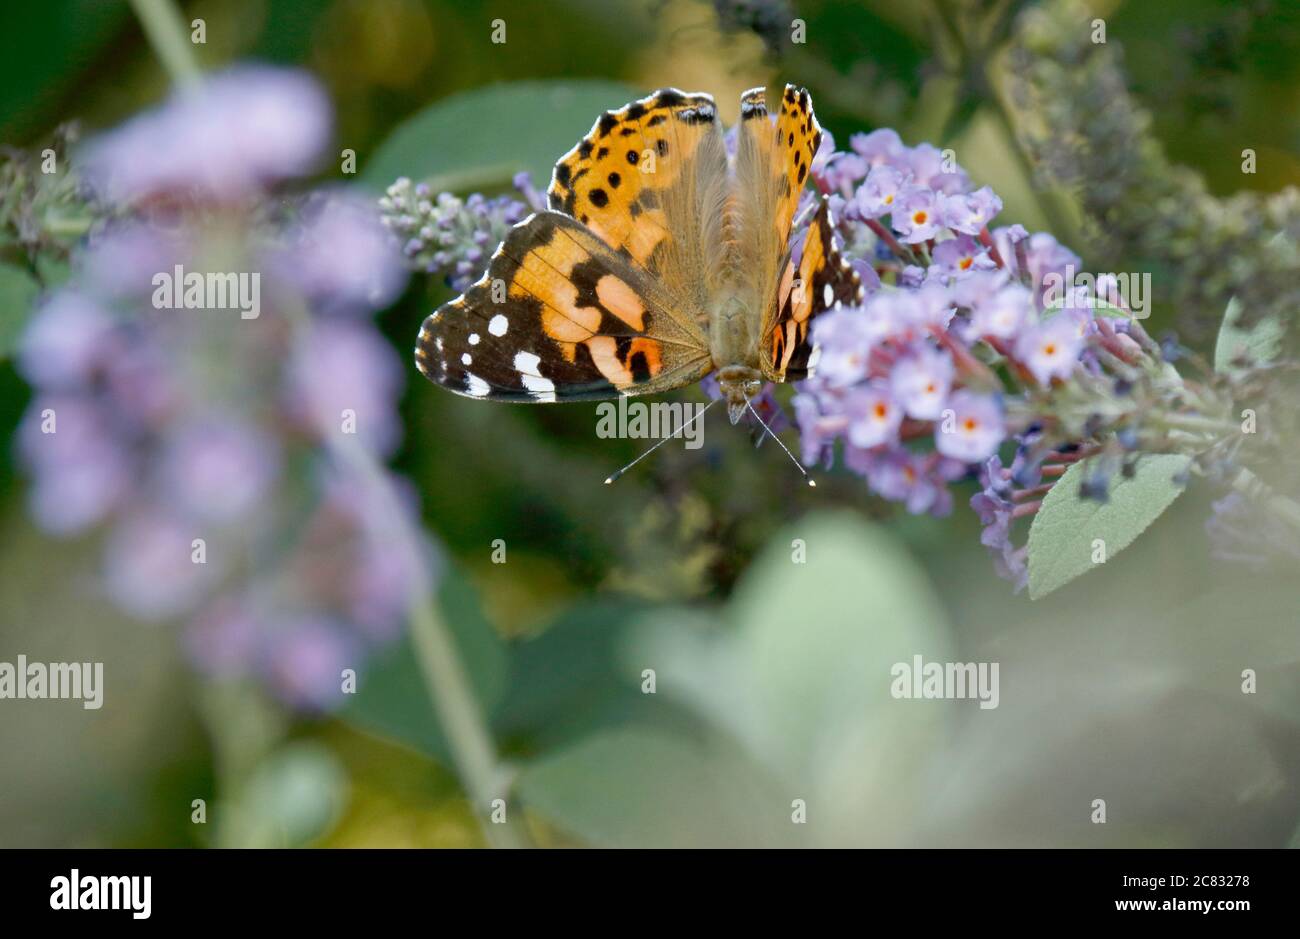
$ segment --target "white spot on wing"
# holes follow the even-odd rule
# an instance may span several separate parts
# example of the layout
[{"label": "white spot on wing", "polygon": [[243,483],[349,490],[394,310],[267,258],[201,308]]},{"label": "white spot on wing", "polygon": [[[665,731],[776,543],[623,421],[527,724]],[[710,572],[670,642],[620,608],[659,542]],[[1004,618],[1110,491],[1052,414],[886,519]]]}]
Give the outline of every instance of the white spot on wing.
[{"label": "white spot on wing", "polygon": [[834,292],[831,284],[827,283],[824,288],[823,296],[824,306],[828,307],[832,305],[834,298]]},{"label": "white spot on wing", "polygon": [[520,374],[520,379],[525,388],[533,393],[534,397],[543,402],[552,402],[556,400],[554,383],[548,378],[541,376],[539,369],[540,359],[535,353],[521,351],[516,353],[513,364]]},{"label": "white spot on wing", "polygon": [[497,314],[489,321],[488,330],[492,335],[499,337],[505,335],[508,329],[508,320],[503,314]]},{"label": "white spot on wing", "polygon": [[464,353],[461,357],[461,361],[463,365],[468,366],[472,364],[472,356],[468,353]]},{"label": "white spot on wing", "polygon": [[814,373],[821,356],[821,349],[820,345],[814,345],[808,359],[807,370],[808,377],[812,377]]},{"label": "white spot on wing", "polygon": [[474,397],[486,397],[490,391],[490,387],[486,381],[475,375],[466,373],[467,387],[467,392]]},{"label": "white spot on wing", "polygon": [[475,333],[471,333],[468,337],[468,341],[470,345],[476,345],[480,342],[480,338],[479,334]]}]

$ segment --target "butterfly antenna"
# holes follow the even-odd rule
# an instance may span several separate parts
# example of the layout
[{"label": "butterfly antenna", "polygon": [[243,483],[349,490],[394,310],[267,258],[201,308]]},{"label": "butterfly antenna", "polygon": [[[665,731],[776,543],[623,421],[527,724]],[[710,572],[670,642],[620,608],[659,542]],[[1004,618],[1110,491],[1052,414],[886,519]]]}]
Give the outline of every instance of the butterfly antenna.
[{"label": "butterfly antenna", "polygon": [[669,436],[664,438],[638,456],[629,463],[606,478],[603,482],[607,485],[611,484],[638,463],[670,440],[674,438],[696,421],[700,419],[707,410],[720,399],[713,399],[697,412],[695,416],[681,425]]},{"label": "butterfly antenna", "polygon": [[746,398],[746,405],[750,411],[769,436],[771,436],[786,454],[803,475],[811,488],[816,486],[815,480],[809,476],[807,471],[775,433],[770,428],[753,407],[750,399]]}]

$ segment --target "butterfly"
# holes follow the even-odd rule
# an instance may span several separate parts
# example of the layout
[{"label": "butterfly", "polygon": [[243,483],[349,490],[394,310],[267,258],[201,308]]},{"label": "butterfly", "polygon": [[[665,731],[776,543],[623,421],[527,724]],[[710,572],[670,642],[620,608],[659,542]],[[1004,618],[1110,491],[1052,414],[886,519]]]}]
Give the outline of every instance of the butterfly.
[{"label": "butterfly", "polygon": [[809,328],[820,312],[862,299],[859,275],[838,255],[828,199],[820,194],[800,252],[791,244],[796,212],[822,138],[808,91],[786,84],[775,113],[770,112],[763,87],[744,92],[731,153],[712,96],[668,88],[600,116],[588,134],[556,164],[548,191],[548,208],[516,224],[492,256],[486,274],[462,295],[438,308],[422,323],[415,351],[416,365],[430,380],[463,396],[509,402],[564,402],[656,393],[686,385],[715,372],[734,425],[767,381],[793,382],[810,376],[819,357]]}]

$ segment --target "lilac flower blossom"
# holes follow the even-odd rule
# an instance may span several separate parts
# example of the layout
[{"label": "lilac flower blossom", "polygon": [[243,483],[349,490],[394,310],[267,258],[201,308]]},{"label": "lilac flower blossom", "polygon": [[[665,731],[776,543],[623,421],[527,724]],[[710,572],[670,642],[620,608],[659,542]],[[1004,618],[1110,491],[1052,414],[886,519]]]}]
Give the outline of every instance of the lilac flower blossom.
[{"label": "lilac flower blossom", "polygon": [[[1096,296],[1071,282],[1080,259],[1047,233],[1030,234],[1018,224],[989,230],[1003,203],[989,187],[974,188],[966,173],[929,145],[908,148],[892,130],[851,137],[851,153],[827,154],[813,173],[818,188],[843,201],[836,232],[850,262],[873,271],[872,289],[859,306],[824,312],[812,324],[812,339],[819,351],[818,369],[799,385],[792,405],[806,462],[832,466],[839,446],[844,465],[880,497],[901,503],[909,512],[943,514],[952,508],[952,483],[976,475],[982,488],[970,499],[984,526],[981,540],[992,554],[996,569],[1020,589],[1027,583],[1027,548],[1014,537],[1070,463],[1099,454],[1096,447],[1070,449],[1065,420],[1054,417],[1050,439],[1042,431],[1036,411],[1056,387],[1109,369],[1134,367],[1159,351],[1134,321],[1095,319]],[[1087,436],[1093,413],[1085,403],[1083,414],[1067,418],[1076,440]],[[1136,445],[1132,428],[1118,428],[1114,446],[1124,450]],[[1014,440],[1017,454],[1009,468],[1001,464],[1000,452]]]},{"label": "lilac flower blossom", "polygon": [[240,66],[210,77],[196,89],[177,90],[162,106],[140,115],[91,144],[81,170],[104,199],[124,205],[159,197],[195,197],[203,201],[229,202],[250,199],[277,182],[309,173],[321,158],[330,133],[331,115],[327,97],[314,80],[302,72],[264,66]]},{"label": "lilac flower blossom", "polygon": [[[407,278],[401,252],[371,203],[332,188],[299,200],[274,196],[283,208],[270,216],[259,208],[275,183],[303,174],[323,156],[331,119],[324,94],[306,74],[275,69],[241,68],[213,78],[88,145],[87,175],[115,205],[114,221],[94,232],[74,258],[72,278],[44,301],[19,342],[18,364],[35,391],[18,433],[18,459],[31,479],[28,500],[35,523],[56,537],[105,529],[101,584],[109,601],[141,621],[183,621],[187,651],[198,669],[217,678],[260,681],[292,707],[323,710],[341,704],[340,671],[363,668],[369,653],[399,635],[413,589],[430,589],[438,568],[436,547],[393,537],[394,524],[413,530],[419,509],[408,497],[395,509],[337,455],[352,443],[385,457],[401,442],[397,403],[404,371],[369,317],[401,291]],[[152,278],[178,265],[195,272],[233,266],[262,276],[262,315],[245,321],[236,309],[155,309]]]},{"label": "lilac flower blossom", "polygon": [[[426,185],[402,178],[391,185],[379,202],[384,224],[401,240],[403,252],[415,268],[443,278],[455,290],[463,292],[485,271],[491,253],[514,226],[539,207],[504,195],[490,199],[476,193],[463,200],[449,193],[431,194]],[[527,198],[538,198],[525,173],[516,177],[516,187]]]},{"label": "lilac flower blossom", "polygon": [[1002,410],[996,397],[975,393],[964,389],[954,392],[948,399],[946,413],[936,432],[935,441],[936,450],[943,455],[965,463],[976,463],[991,456],[1005,437],[1006,431]]}]

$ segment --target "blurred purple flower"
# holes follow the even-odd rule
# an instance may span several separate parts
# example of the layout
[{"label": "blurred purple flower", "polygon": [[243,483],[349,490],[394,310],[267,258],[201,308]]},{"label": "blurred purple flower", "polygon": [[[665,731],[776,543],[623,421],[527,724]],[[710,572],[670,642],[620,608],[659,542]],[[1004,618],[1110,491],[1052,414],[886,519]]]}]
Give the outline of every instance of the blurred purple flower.
[{"label": "blurred purple flower", "polygon": [[278,696],[293,706],[310,711],[328,711],[341,705],[345,699],[342,684],[343,669],[351,668],[359,672],[364,659],[364,650],[345,624],[329,616],[303,616],[267,625],[268,639],[262,651],[263,659],[262,670],[265,681]]},{"label": "blurred purple flower", "polygon": [[340,191],[317,194],[306,207],[302,218],[293,233],[291,246],[277,258],[285,277],[293,281],[321,312],[368,312],[385,306],[395,298],[406,282],[407,272],[394,237],[381,222],[380,215],[369,200]]},{"label": "blurred purple flower", "polygon": [[93,299],[75,290],[60,290],[53,294],[33,316],[19,342],[18,367],[25,378],[34,385],[49,389],[84,385],[89,382],[108,351],[107,346],[112,324],[110,315]]},{"label": "blurred purple flower", "polygon": [[203,201],[229,202],[249,199],[276,182],[310,172],[322,154],[332,129],[328,99],[314,80],[304,72],[264,66],[245,65],[208,78],[196,88],[176,91],[165,103],[91,142],[83,159],[83,173],[102,198],[117,203],[136,203],[156,197],[196,197]]},{"label": "blurred purple flower", "polygon": [[321,320],[295,350],[286,373],[285,408],[308,432],[318,436],[352,431],[367,448],[381,455],[390,455],[400,442],[401,424],[392,406],[404,383],[400,358],[373,328],[346,320]]},{"label": "blurred purple flower", "polygon": [[[202,526],[187,522],[166,508],[147,508],[123,519],[111,532],[105,553],[105,580],[109,595],[122,610],[145,621],[160,621],[177,617],[193,611],[216,579],[221,557],[206,548],[206,532]],[[196,549],[193,540],[204,538],[205,547]],[[195,562],[195,550],[202,550],[202,562]]]},{"label": "blurred purple flower", "polygon": [[[402,435],[397,408],[403,373],[399,358],[366,315],[394,299],[407,278],[400,254],[369,203],[336,190],[307,197],[291,226],[284,212],[250,211],[273,184],[309,169],[322,149],[330,122],[325,98],[309,76],[274,69],[244,68],[227,73],[102,137],[89,148],[89,177],[116,202],[113,222],[93,232],[75,258],[70,281],[40,307],[18,346],[19,366],[36,391],[19,428],[18,457],[31,478],[30,506],[38,526],[63,536],[104,524],[103,583],[115,606],[144,621],[187,619],[186,644],[195,667],[216,677],[261,679],[293,706],[319,709],[338,700],[341,668],[362,667],[369,652],[399,634],[413,593],[430,591],[439,572],[437,548],[418,535],[418,503],[413,497],[378,502],[362,480],[338,474],[283,473],[283,466],[331,468],[337,459],[333,435],[355,431],[362,447],[390,454]],[[268,278],[261,317],[250,321],[197,309],[155,309],[151,301],[156,274],[207,269],[233,263]]]},{"label": "blurred purple flower", "polygon": [[193,518],[216,522],[229,522],[243,517],[260,504],[275,482],[280,467],[280,449],[275,438],[258,427],[237,416],[226,414],[195,415],[177,429],[162,443],[159,458],[164,483],[169,499]]}]

